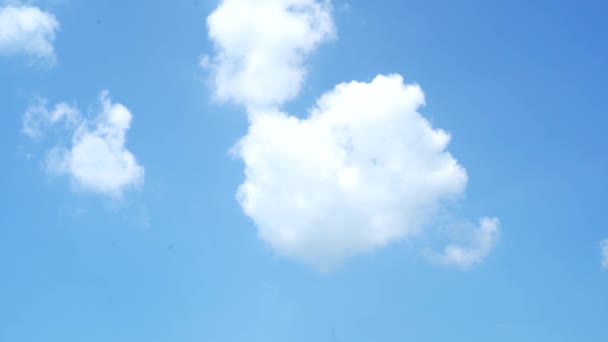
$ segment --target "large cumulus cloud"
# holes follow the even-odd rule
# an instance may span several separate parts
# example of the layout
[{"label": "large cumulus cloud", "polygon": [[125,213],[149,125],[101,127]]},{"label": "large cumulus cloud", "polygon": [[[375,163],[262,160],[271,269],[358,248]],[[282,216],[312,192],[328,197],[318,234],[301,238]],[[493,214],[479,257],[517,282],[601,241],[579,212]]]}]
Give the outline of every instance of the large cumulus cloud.
[{"label": "large cumulus cloud", "polygon": [[[304,119],[282,111],[282,105],[297,95],[306,74],[306,58],[323,43],[336,36],[329,1],[301,0],[223,0],[207,20],[209,36],[215,47],[215,55],[203,58],[204,66],[211,69],[213,91],[218,98],[240,104],[247,110],[250,126],[247,135],[240,140],[233,151],[245,163],[245,179],[239,188],[237,197],[245,213],[255,222],[260,238],[280,254],[323,269],[330,269],[349,257],[381,248],[393,242],[419,235],[445,202],[461,198],[467,185],[467,172],[447,150],[450,138],[448,133],[431,125],[419,112],[425,101],[423,92],[417,84],[406,84],[400,75],[379,75],[370,82],[353,82],[340,84],[320,98]],[[443,264],[465,267],[481,262],[494,246],[499,227],[496,219],[484,218],[473,245],[465,247],[454,245],[447,246],[446,255],[438,254],[434,257]]]},{"label": "large cumulus cloud", "polygon": [[450,137],[446,132],[434,128],[416,111],[424,102],[423,91],[416,85],[406,85],[399,75],[384,76],[380,75],[370,83],[351,82],[339,85],[320,99],[308,118],[301,120],[280,112],[254,113],[248,135],[238,144],[237,152],[246,164],[246,181],[239,189],[239,199],[245,211],[257,223],[262,238],[284,254],[324,267],[329,267],[351,255],[384,246],[393,241],[418,233],[425,222],[444,200],[456,197],[464,191],[467,181],[466,172],[446,150]]}]

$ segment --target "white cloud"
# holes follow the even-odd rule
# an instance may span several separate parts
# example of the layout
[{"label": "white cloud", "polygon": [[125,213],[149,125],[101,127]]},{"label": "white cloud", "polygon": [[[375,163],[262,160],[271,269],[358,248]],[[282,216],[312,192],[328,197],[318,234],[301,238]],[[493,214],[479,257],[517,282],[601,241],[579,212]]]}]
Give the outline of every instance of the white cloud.
[{"label": "white cloud", "polygon": [[601,253],[602,261],[602,267],[607,268],[608,268],[608,239],[603,241],[600,244]]},{"label": "white cloud", "polygon": [[209,35],[215,46],[217,54],[212,58],[204,57],[200,64],[212,70],[215,93],[221,100],[230,100],[254,108],[278,105],[296,96],[307,72],[303,64],[306,58],[318,45],[334,36],[334,27],[331,15],[331,6],[329,2],[320,2],[313,0],[223,0],[219,6],[207,19]]},{"label": "white cloud", "polygon": [[130,128],[132,116],[129,110],[121,104],[113,104],[105,91],[100,94],[101,111],[94,119],[85,119],[73,108],[63,103],[56,105],[55,110],[51,111],[44,108],[45,101],[40,102],[26,111],[23,131],[29,136],[35,136],[39,134],[40,122],[57,123],[61,121],[71,121],[76,128],[73,133],[72,140],[72,146],[68,149],[61,147],[54,148],[47,154],[47,162],[48,170],[56,174],[67,175],[78,188],[115,197],[120,197],[125,189],[142,184],[144,179],[144,168],[138,164],[133,154],[125,148],[126,138],[126,133]]},{"label": "white cloud", "polygon": [[383,247],[390,243],[419,233],[423,225],[445,200],[452,199],[462,194],[467,184],[467,173],[446,150],[450,137],[446,132],[432,128],[430,123],[416,111],[424,102],[423,91],[416,85],[405,85],[399,75],[377,76],[371,83],[352,82],[338,85],[335,89],[322,96],[308,118],[301,120],[280,112],[252,113],[249,132],[236,147],[236,152],[246,163],[246,181],[241,185],[238,196],[244,211],[258,224],[260,237],[283,254],[323,268],[331,267],[352,255]]},{"label": "white cloud", "polygon": [[53,44],[55,39],[56,33],[60,27],[59,23],[53,14],[40,10],[39,8],[27,5],[9,4],[0,8],[0,55],[25,55],[36,59],[54,63],[56,58]]},{"label": "white cloud", "polygon": [[437,263],[449,266],[453,266],[466,269],[481,263],[487,257],[497,244],[500,238],[500,233],[499,220],[496,218],[481,218],[479,228],[471,234],[470,240],[468,246],[454,245],[448,245],[440,255],[430,255],[431,259]]}]

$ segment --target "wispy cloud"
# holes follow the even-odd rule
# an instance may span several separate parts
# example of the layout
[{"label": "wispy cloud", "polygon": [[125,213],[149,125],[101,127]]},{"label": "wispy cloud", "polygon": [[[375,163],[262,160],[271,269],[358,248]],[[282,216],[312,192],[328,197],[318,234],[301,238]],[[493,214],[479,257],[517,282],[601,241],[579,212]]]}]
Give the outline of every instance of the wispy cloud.
[{"label": "wispy cloud", "polygon": [[432,261],[442,265],[453,266],[464,269],[468,269],[483,262],[498,243],[500,239],[500,227],[498,218],[484,218],[480,220],[478,230],[471,232],[467,244],[461,245],[451,244],[445,247],[443,253],[439,254],[431,253],[429,256]]},{"label": "wispy cloud", "polygon": [[61,123],[69,125],[75,125],[82,120],[79,110],[74,105],[66,103],[59,103],[55,105],[53,109],[48,109],[48,99],[38,98],[35,102],[30,105],[26,111],[23,118],[23,127],[22,132],[30,138],[39,138],[49,126]]}]

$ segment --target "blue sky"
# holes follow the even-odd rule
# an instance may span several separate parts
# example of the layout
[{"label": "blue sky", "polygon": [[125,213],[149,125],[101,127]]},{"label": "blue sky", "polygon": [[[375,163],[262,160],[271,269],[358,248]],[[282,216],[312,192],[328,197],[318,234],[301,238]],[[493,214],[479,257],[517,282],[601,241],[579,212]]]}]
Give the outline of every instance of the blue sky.
[{"label": "blue sky", "polygon": [[26,3],[8,2],[0,6],[0,154],[3,160],[0,170],[0,341],[308,342],[313,341],[608,341],[608,246],[608,228],[605,222],[608,163],[604,130],[607,126],[604,82],[608,76],[605,13],[608,7],[600,1],[374,1],[334,1],[332,6],[311,0],[224,0],[161,2],[43,0]]}]

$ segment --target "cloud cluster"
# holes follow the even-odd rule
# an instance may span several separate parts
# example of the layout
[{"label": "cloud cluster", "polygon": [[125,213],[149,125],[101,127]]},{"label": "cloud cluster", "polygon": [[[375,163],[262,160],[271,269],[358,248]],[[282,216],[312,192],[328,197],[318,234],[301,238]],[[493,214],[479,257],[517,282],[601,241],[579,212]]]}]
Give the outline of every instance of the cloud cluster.
[{"label": "cloud cluster", "polygon": [[602,267],[607,268],[608,268],[608,239],[601,242],[600,241],[600,246],[602,261],[601,259],[602,265]]},{"label": "cloud cluster", "polygon": [[218,51],[213,58],[203,57],[203,64],[212,70],[216,94],[220,99],[233,101],[251,108],[267,107],[280,104],[296,96],[299,91],[305,75],[304,60],[318,45],[334,36],[334,26],[331,17],[331,5],[327,2],[318,2],[314,0],[223,0],[219,6],[207,19],[209,36]]},{"label": "cloud cluster", "polygon": [[[204,65],[211,68],[216,97],[242,104],[248,110],[250,125],[248,134],[239,141],[232,152],[245,162],[245,181],[239,188],[237,197],[244,211],[256,223],[260,238],[281,254],[322,269],[330,269],[346,259],[360,253],[370,252],[394,242],[419,234],[444,202],[461,197],[467,185],[467,172],[447,150],[451,135],[434,127],[417,111],[424,105],[424,94],[418,85],[405,83],[400,75],[379,75],[370,82],[353,82],[340,84],[322,96],[304,119],[282,112],[281,105],[298,94],[306,73],[305,60],[320,44],[335,36],[330,2],[310,0],[223,0],[207,20],[210,38],[216,46],[216,56],[204,58]],[[484,219],[474,246],[469,249],[455,246],[446,248],[445,263],[467,266],[480,262],[494,246],[498,232],[497,219]]]},{"label": "cloud cluster", "polygon": [[107,195],[113,197],[120,197],[125,189],[142,184],[144,179],[144,168],[137,162],[135,157],[126,147],[126,133],[130,128],[132,116],[129,110],[121,104],[113,104],[107,92],[103,91],[100,96],[100,111],[91,119],[84,118],[77,109],[65,103],[57,104],[53,110],[46,109],[46,100],[42,100],[30,107],[24,115],[24,125],[23,132],[30,137],[35,137],[41,135],[41,128],[51,124],[66,123],[73,130],[73,134],[70,148],[58,147],[53,148],[47,155],[46,161],[47,169],[53,173],[68,176],[79,189]]},{"label": "cloud cluster", "polygon": [[25,5],[9,4],[0,8],[0,55],[22,55],[31,57],[37,60],[43,61],[53,64],[56,59],[53,43],[57,32],[60,26],[55,16],[36,7]]}]

